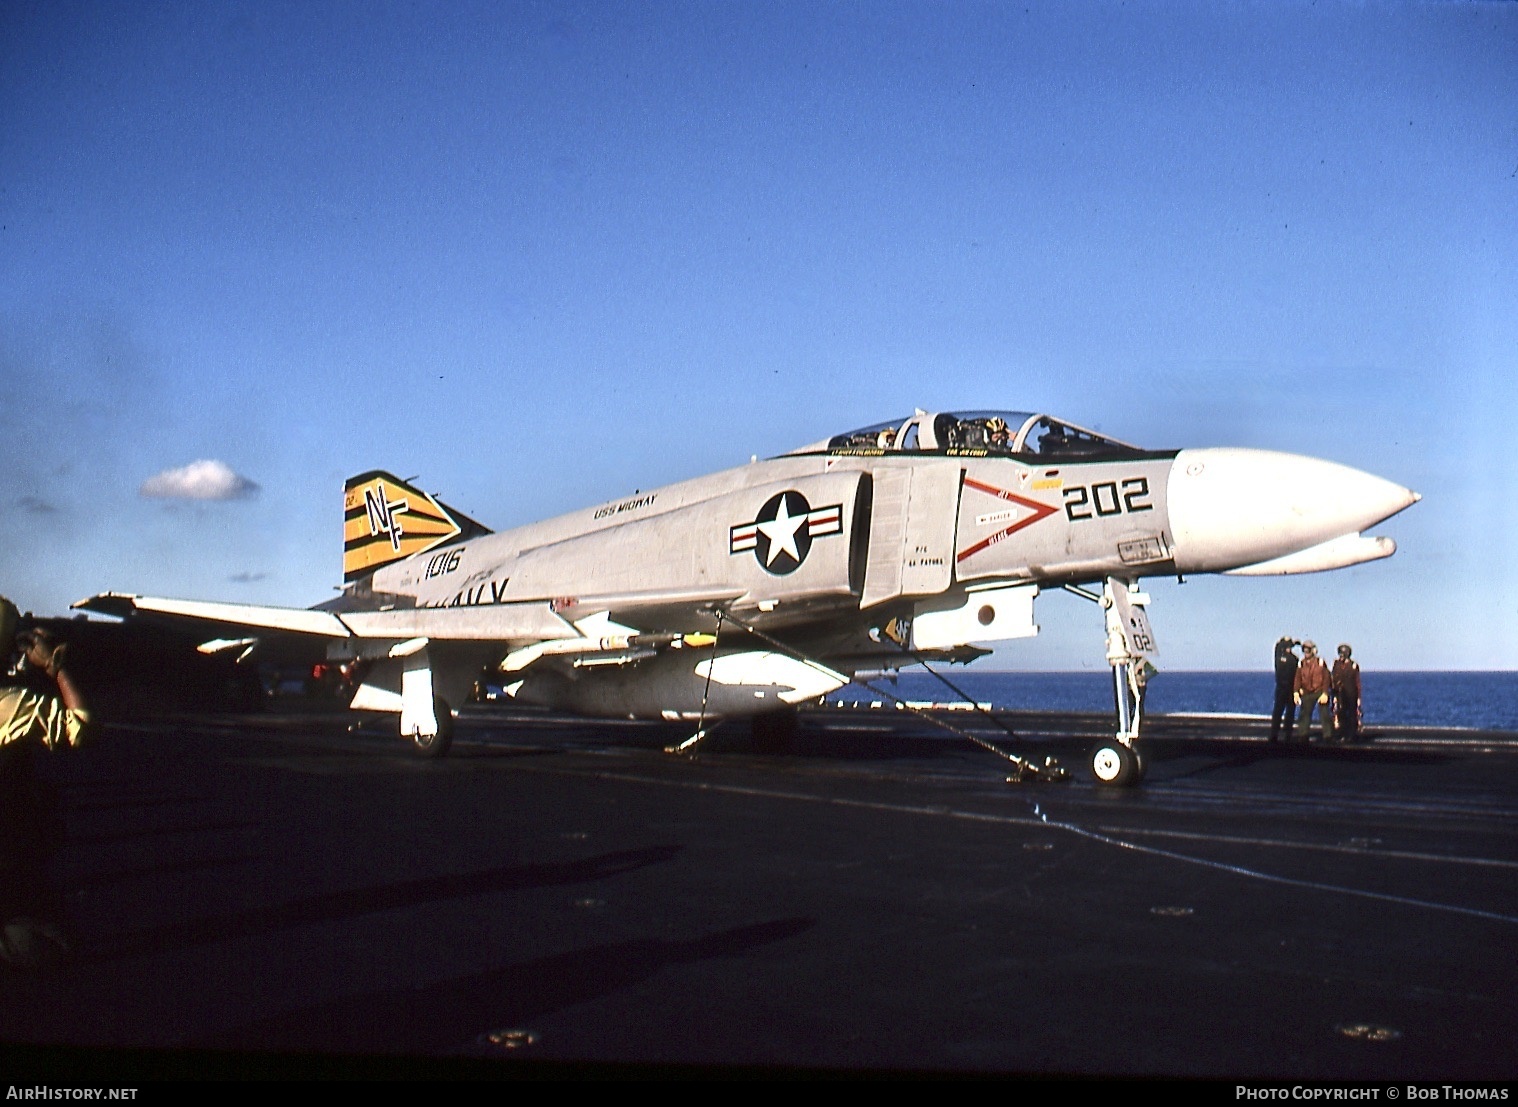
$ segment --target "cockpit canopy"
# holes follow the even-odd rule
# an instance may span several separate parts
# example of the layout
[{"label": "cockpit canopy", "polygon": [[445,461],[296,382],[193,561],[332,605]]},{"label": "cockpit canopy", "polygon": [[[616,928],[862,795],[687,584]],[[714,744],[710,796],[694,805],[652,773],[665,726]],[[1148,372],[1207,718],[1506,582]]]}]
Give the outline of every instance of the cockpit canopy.
[{"label": "cockpit canopy", "polygon": [[1016,455],[1044,460],[1122,456],[1146,452],[1137,447],[1043,414],[1006,411],[981,411],[952,413],[919,413],[829,438],[826,447],[828,453],[879,454],[898,452],[937,453],[951,455]]}]

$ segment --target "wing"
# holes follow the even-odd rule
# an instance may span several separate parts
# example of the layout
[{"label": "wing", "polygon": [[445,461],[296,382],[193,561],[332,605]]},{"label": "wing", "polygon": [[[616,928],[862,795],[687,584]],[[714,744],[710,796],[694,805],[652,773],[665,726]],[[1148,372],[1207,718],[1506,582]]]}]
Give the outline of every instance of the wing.
[{"label": "wing", "polygon": [[497,641],[505,643],[576,637],[579,633],[546,602],[529,602],[460,607],[338,611],[200,601],[107,592],[76,602],[73,609],[125,618],[139,618],[212,639],[236,635],[290,635],[322,640],[360,639],[401,641],[422,637],[445,641]]}]

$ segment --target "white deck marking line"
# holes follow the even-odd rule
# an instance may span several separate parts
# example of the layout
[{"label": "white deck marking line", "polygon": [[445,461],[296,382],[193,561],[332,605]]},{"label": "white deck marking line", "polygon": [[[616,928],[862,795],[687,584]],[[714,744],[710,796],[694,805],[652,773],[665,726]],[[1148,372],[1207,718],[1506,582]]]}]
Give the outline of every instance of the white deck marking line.
[{"label": "white deck marking line", "polygon": [[1479,909],[1283,876],[1126,841],[1113,836],[1049,818],[1032,799],[1034,818],[961,811],[939,805],[902,805],[707,782],[663,780],[635,774],[600,771],[589,772],[521,766],[535,772],[555,772],[721,793],[800,801],[905,814],[944,816],[970,821],[1010,825],[1046,826],[1119,848],[1277,884],[1456,914],[1493,921],[1518,925],[1518,917]]},{"label": "white deck marking line", "polygon": [[[1081,836],[1121,848],[1231,873],[1273,883],[1452,913],[1518,925],[1518,917],[1466,907],[1319,882],[1281,876],[1221,862],[1217,862],[1129,842],[1070,824],[1045,819],[1046,825],[1055,826]],[[1035,802],[1035,812],[1042,815]]]},{"label": "white deck marking line", "polygon": [[1465,857],[1343,845],[1221,835],[1210,835],[1182,831],[1104,826],[1098,829],[1103,832],[1128,834],[1136,836],[1161,837],[1233,844],[1256,845],[1281,848],[1390,858],[1402,860],[1426,861],[1501,868],[1518,869],[1518,861],[1473,857]]}]

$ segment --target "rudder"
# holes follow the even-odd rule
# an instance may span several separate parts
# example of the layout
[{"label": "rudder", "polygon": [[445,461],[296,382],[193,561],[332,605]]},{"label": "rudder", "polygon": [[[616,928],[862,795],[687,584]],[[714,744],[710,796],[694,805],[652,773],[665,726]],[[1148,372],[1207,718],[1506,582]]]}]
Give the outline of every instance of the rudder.
[{"label": "rudder", "polygon": [[384,471],[376,470],[349,478],[344,487],[344,582],[348,582],[370,574],[382,567],[457,540],[491,532],[487,528],[422,491]]}]

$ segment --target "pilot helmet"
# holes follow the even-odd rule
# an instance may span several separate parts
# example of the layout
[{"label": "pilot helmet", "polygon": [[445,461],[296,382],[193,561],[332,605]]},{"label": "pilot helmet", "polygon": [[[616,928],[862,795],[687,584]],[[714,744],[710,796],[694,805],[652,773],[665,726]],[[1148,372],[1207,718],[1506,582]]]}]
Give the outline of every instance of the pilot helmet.
[{"label": "pilot helmet", "polygon": [[1352,652],[1350,645],[1346,643],[1338,645],[1337,651],[1339,656],[1347,659],[1351,656]]},{"label": "pilot helmet", "polygon": [[1003,433],[1008,429],[1005,420],[998,416],[992,416],[987,420],[986,425],[987,430],[993,433]]},{"label": "pilot helmet", "polygon": [[1308,640],[1303,642],[1302,645],[1304,652],[1316,652],[1317,647],[1313,641]]}]

